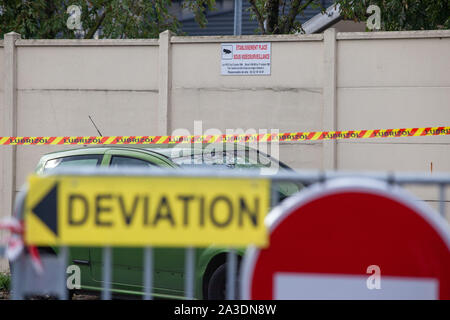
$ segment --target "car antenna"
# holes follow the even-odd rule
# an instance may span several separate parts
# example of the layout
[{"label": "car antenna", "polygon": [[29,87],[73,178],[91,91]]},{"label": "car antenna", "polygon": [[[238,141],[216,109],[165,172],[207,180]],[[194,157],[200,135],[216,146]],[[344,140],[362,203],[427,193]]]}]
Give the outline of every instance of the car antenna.
[{"label": "car antenna", "polygon": [[93,120],[89,114],[88,116],[89,118],[97,131],[100,136],[102,137],[102,135],[98,128]]}]

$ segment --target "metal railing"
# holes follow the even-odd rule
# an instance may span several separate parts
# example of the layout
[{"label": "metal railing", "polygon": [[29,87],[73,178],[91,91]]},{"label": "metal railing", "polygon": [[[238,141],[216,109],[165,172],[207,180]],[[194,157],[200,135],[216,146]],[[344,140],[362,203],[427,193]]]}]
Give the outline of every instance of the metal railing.
[{"label": "metal railing", "polygon": [[[267,179],[271,181],[271,207],[276,206],[279,202],[278,187],[280,183],[291,182],[308,186],[315,183],[322,183],[331,179],[353,177],[373,179],[402,186],[409,185],[421,185],[434,186],[438,187],[439,212],[445,219],[445,192],[450,182],[450,174],[387,173],[335,172],[310,171],[300,172],[283,172],[273,175],[262,176],[257,172],[250,171],[246,172],[195,170],[172,171],[132,169],[128,170],[100,169],[84,169],[78,170],[61,170],[60,174],[73,175],[110,175],[129,176],[190,177],[239,178]],[[68,254],[68,247],[61,247],[58,256],[42,256],[44,275],[37,276],[32,268],[28,257],[24,254],[12,264],[12,299],[23,299],[32,294],[51,294],[63,299],[68,299],[68,291],[66,285],[66,269]],[[143,258],[143,274],[144,300],[152,299],[153,295],[152,291],[154,279],[154,259],[152,247],[145,247]],[[185,250],[185,278],[184,291],[186,299],[193,299],[195,290],[195,249],[188,246]],[[236,290],[237,254],[235,248],[230,248],[227,254],[226,293],[226,299],[236,299]],[[112,259],[112,247],[103,247],[102,299],[111,299]],[[16,208],[19,218],[23,218],[24,210],[24,203],[27,191],[25,187],[16,198]],[[3,253],[1,246],[0,253]],[[59,174],[56,170],[54,174]]]}]

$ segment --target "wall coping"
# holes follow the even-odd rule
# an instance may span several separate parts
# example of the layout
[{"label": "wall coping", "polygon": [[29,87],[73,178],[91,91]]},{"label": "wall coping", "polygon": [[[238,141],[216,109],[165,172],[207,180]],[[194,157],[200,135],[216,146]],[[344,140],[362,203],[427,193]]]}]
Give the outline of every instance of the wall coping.
[{"label": "wall coping", "polygon": [[287,42],[310,41],[323,41],[323,34],[310,34],[306,35],[302,34],[290,34],[286,35],[254,35],[232,36],[171,36],[171,43],[216,43],[227,42]]},{"label": "wall coping", "polygon": [[392,31],[384,32],[386,31],[366,32],[341,32],[337,33],[337,40],[359,40],[382,39],[406,39],[429,38],[450,38],[450,30],[423,30],[419,31]]},{"label": "wall coping", "polygon": [[[169,39],[171,43],[211,43],[234,42],[296,42],[323,41],[324,38],[323,33],[315,34],[263,35],[227,36],[173,36]],[[16,41],[16,46],[20,47],[37,46],[159,46],[159,39],[101,39],[97,40],[91,39],[20,39]],[[402,39],[435,38],[450,38],[450,30],[427,30],[425,31],[392,31],[386,32],[382,31],[374,32],[338,32],[335,39],[340,40]],[[3,47],[3,40],[0,40],[0,47]]]},{"label": "wall coping", "polygon": [[97,39],[99,40],[91,39],[29,39],[21,39],[16,41],[16,46],[20,47],[35,46],[159,46],[159,39]]}]

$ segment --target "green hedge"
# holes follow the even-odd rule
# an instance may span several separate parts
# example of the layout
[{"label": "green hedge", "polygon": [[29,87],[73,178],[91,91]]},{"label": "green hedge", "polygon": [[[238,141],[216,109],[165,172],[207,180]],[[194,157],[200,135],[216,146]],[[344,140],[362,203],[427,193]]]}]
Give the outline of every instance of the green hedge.
[{"label": "green hedge", "polygon": [[10,279],[10,275],[0,273],[0,291],[9,291],[10,289],[10,284],[11,280]]}]

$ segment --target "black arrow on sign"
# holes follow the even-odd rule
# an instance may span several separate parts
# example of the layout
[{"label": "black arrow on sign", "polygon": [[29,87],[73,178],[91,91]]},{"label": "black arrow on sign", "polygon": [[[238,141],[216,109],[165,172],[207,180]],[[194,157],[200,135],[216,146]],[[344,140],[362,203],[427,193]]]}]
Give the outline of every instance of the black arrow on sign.
[{"label": "black arrow on sign", "polygon": [[57,183],[51,190],[32,210],[37,217],[39,217],[42,222],[47,225],[48,228],[53,231],[54,235],[58,235],[58,227],[57,204]]}]

